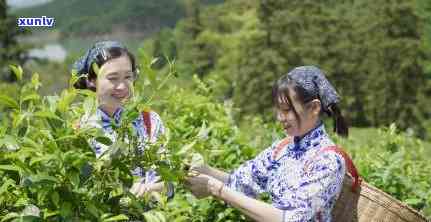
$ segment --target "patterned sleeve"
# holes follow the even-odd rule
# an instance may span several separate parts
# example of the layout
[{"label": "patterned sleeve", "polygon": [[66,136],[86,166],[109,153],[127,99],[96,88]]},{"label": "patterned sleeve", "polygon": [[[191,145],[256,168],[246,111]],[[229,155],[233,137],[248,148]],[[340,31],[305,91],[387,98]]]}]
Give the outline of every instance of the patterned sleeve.
[{"label": "patterned sleeve", "polygon": [[[151,112],[150,114],[151,122],[151,136],[150,141],[152,142],[156,142],[165,132],[165,128],[163,123],[159,115],[155,112]],[[135,169],[134,169],[132,173],[134,175],[140,176],[141,178],[141,183],[150,183],[148,184],[160,182],[160,177],[155,170],[150,169],[145,171],[141,168],[139,167]],[[172,183],[171,182],[167,182],[166,184],[167,188],[167,193],[168,199],[171,199],[174,195],[174,187]],[[159,152],[160,154],[165,153],[167,152],[163,145],[160,148]]]},{"label": "patterned sleeve", "polygon": [[[164,134],[165,130],[163,123],[160,117],[157,113],[152,111],[150,114],[151,128],[151,132],[150,139],[151,143],[155,143],[160,136]],[[161,180],[160,179],[160,178],[154,170],[144,170],[140,167],[136,167],[132,172],[133,175],[141,177],[141,182],[144,183],[155,183]],[[143,130],[141,136],[145,136],[144,135],[148,138],[148,132],[143,120],[142,119],[141,130]],[[165,152],[165,150],[162,145],[159,151],[159,153]],[[143,145],[142,149],[145,149],[145,145]]]},{"label": "patterned sleeve", "polygon": [[341,190],[345,172],[345,168],[344,159],[336,153],[330,152],[323,153],[307,166],[300,178],[295,184],[290,181],[290,187],[286,181],[281,180],[278,185],[281,187],[279,196],[281,196],[279,203],[272,203],[278,208],[283,210],[283,222],[295,222],[310,221],[316,218],[319,212],[329,212],[325,209],[333,207],[338,196]]},{"label": "patterned sleeve", "polygon": [[272,151],[272,147],[265,150],[253,159],[246,162],[240,166],[230,174],[226,186],[236,191],[241,192],[250,197],[254,197],[255,198],[258,194],[266,191],[267,184],[268,180],[268,168],[270,164]]},{"label": "patterned sleeve", "polygon": [[165,133],[165,128],[160,116],[155,112],[151,112],[151,117],[153,136],[155,139],[156,140]]}]

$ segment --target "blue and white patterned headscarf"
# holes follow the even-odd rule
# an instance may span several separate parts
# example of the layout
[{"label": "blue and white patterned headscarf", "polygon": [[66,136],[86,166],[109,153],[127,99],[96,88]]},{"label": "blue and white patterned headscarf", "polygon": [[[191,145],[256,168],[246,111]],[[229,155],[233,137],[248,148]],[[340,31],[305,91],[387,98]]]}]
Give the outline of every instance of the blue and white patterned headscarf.
[{"label": "blue and white patterned headscarf", "polygon": [[98,56],[102,56],[106,61],[107,55],[108,57],[107,49],[116,47],[126,49],[124,45],[119,42],[115,41],[100,41],[102,42],[97,42],[81,57],[74,63],[73,68],[74,69],[76,70],[78,75],[81,75],[88,74],[90,70],[92,64],[96,61]]},{"label": "blue and white patterned headscarf", "polygon": [[301,66],[294,69],[287,74],[289,79],[293,80],[296,84],[305,90],[307,94],[313,98],[319,98],[322,104],[322,107],[325,112],[329,112],[330,105],[335,104],[339,102],[340,98],[335,89],[326,78],[324,74],[321,70],[314,66]]}]

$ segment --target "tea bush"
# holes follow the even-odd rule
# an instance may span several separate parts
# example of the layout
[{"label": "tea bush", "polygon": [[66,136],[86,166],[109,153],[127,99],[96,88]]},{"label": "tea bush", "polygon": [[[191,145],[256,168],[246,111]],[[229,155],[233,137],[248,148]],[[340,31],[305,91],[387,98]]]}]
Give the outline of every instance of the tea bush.
[{"label": "tea bush", "polygon": [[[236,111],[229,102],[221,103],[212,98],[211,88],[195,77],[187,83],[190,87],[179,87],[170,77],[177,75],[173,66],[158,72],[151,69],[152,61],[144,57],[141,62],[143,71],[135,85],[134,98],[126,105],[121,124],[116,129],[120,138],[114,142],[103,136],[101,130],[75,126],[79,119],[94,112],[96,106],[94,93],[69,87],[59,95],[42,97],[38,91],[42,87],[36,73],[30,81],[22,81],[22,69],[13,68],[19,80],[17,93],[10,96],[0,95],[0,103],[3,111],[0,130],[0,221],[109,221],[132,220],[155,221],[250,221],[244,215],[220,201],[210,198],[198,200],[182,187],[182,181],[185,175],[184,166],[200,161],[228,171],[254,156],[283,135],[277,125],[265,123],[258,117],[248,117],[240,128],[233,118]],[[365,180],[431,217],[431,164],[426,160],[430,157],[423,142],[397,131],[395,126],[378,130],[366,130],[354,129],[350,139],[343,139],[333,136],[336,142],[348,150]],[[142,198],[135,198],[128,190],[135,179],[130,173],[130,168],[137,165],[152,168],[159,172],[164,181],[173,181],[176,186],[176,196],[168,202],[163,193],[148,195]],[[141,111],[152,108],[160,113],[167,129],[166,135],[156,144],[149,144],[146,150],[140,153],[136,151],[137,139],[129,126]],[[89,144],[91,138],[110,146],[110,150],[100,159],[96,158]],[[156,152],[162,143],[169,152],[161,155]],[[69,86],[78,78],[72,76]]]}]

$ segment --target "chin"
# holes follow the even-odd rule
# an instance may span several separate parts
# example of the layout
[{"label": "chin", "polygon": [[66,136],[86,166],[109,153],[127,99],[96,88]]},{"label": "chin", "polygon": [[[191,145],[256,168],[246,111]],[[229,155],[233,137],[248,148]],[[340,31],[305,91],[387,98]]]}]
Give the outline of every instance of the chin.
[{"label": "chin", "polygon": [[284,130],[287,136],[292,136],[292,137],[300,135],[295,131],[291,130]]}]

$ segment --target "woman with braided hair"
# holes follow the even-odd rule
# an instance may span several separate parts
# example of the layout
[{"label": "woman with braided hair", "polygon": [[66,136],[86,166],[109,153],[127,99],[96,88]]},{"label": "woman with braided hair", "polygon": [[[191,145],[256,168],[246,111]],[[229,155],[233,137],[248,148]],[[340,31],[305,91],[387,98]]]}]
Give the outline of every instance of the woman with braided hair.
[{"label": "woman with braided hair", "polygon": [[[217,169],[204,165],[192,168],[198,175],[188,178],[188,188],[198,197],[203,197],[211,195],[228,203],[256,221],[331,221],[331,212],[341,191],[346,168],[343,156],[335,152],[324,152],[326,148],[334,146],[326,131],[321,119],[324,112],[334,118],[334,131],[341,136],[348,136],[348,128],[338,107],[339,97],[335,90],[326,78],[321,70],[313,66],[302,66],[294,69],[286,75],[280,78],[273,86],[273,98],[278,120],[282,125],[286,134],[285,138],[274,143],[253,159],[246,162],[229,174]],[[255,199],[258,193],[268,192],[272,203],[270,204]]]}]

